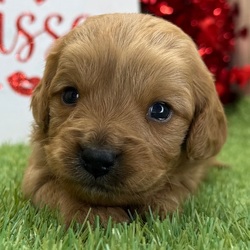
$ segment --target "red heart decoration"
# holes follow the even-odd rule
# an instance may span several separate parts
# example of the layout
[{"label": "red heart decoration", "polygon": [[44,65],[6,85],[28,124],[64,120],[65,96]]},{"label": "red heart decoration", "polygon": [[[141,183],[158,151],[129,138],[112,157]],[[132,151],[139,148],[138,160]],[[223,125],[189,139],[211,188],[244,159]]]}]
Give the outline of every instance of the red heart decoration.
[{"label": "red heart decoration", "polygon": [[7,78],[7,79],[10,85],[14,91],[22,95],[31,96],[34,89],[38,84],[40,82],[40,78],[36,77],[28,78],[27,77],[23,72],[16,72]]},{"label": "red heart decoration", "polygon": [[34,1],[38,4],[41,4],[46,1],[44,0],[36,0]]}]

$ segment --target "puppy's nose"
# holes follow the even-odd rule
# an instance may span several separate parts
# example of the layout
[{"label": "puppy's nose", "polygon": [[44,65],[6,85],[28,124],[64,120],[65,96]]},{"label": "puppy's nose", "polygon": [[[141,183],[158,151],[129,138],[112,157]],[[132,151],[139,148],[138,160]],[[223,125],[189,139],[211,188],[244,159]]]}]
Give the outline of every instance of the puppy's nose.
[{"label": "puppy's nose", "polygon": [[85,148],[82,152],[81,156],[82,162],[83,167],[91,174],[96,178],[99,177],[103,176],[109,173],[110,169],[114,166],[117,156],[117,152],[116,154],[113,150],[102,149],[92,148]]}]

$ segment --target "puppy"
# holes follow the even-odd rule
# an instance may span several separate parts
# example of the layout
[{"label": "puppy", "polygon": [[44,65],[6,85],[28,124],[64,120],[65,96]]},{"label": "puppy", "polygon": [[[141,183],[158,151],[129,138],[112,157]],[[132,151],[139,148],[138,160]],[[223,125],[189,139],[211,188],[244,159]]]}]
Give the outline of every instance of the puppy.
[{"label": "puppy", "polygon": [[83,24],[56,41],[48,56],[43,78],[33,93],[31,105],[35,122],[32,137],[32,152],[29,164],[24,176],[23,185],[23,194],[39,207],[47,206],[53,209],[58,209],[65,223],[69,225],[73,219],[82,224],[87,218],[92,223],[97,215],[104,225],[110,217],[117,222],[129,221],[128,209],[131,213],[136,212],[143,217],[149,210],[163,218],[177,209],[188,195],[194,192],[204,176],[215,155],[219,152],[226,139],[226,121],[223,109],[216,92],[213,78],[200,57],[192,40],[177,27],[166,21],[149,15],[137,14],[108,14],[89,18]]}]

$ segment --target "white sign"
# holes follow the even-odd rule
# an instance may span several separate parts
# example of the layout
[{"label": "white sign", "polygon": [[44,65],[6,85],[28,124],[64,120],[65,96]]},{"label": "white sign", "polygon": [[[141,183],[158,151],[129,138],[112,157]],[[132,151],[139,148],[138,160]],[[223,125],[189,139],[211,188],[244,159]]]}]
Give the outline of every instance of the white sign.
[{"label": "white sign", "polygon": [[40,80],[43,72],[46,53],[54,40],[66,33],[75,26],[85,20],[88,16],[107,13],[121,12],[119,13],[129,12],[133,13],[139,11],[139,0],[72,0],[68,1],[56,0],[0,0],[0,143],[7,142],[28,142],[32,121],[32,116],[29,108],[31,92]]}]

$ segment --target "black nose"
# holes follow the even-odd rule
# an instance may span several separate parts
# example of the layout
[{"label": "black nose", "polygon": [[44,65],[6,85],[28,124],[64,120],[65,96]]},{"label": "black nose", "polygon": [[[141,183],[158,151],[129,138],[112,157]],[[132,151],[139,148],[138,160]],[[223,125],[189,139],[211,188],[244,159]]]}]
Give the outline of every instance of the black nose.
[{"label": "black nose", "polygon": [[108,174],[110,170],[114,165],[117,157],[117,153],[116,153],[112,150],[103,149],[91,148],[85,148],[81,153],[81,157],[82,165],[85,169],[86,170],[96,178]]}]

